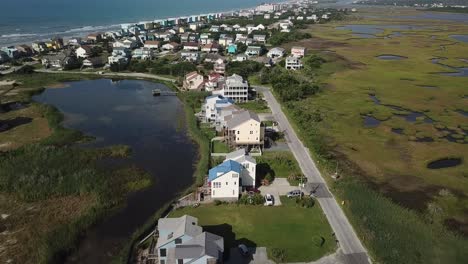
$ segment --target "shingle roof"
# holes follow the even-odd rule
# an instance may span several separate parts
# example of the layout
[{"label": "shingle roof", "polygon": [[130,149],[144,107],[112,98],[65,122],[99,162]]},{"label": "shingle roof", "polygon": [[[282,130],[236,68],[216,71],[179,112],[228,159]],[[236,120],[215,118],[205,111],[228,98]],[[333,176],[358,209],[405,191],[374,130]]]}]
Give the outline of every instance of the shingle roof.
[{"label": "shingle roof", "polygon": [[223,175],[231,171],[232,171],[236,172],[240,174],[242,170],[242,165],[235,161],[229,160],[209,170],[209,174],[208,181],[210,182]]},{"label": "shingle roof", "polygon": [[197,225],[198,220],[194,217],[186,215],[178,218],[160,218],[158,221],[158,229],[161,234],[161,230],[170,231],[169,235],[165,236],[160,236],[158,239],[157,246],[158,248],[177,238],[181,237],[183,235],[187,235],[191,237],[194,237],[202,233],[202,227]]},{"label": "shingle roof", "polygon": [[246,153],[245,149],[240,149],[226,155],[225,161],[230,160],[237,161],[235,162],[241,163],[245,161],[248,161],[254,164],[256,164],[256,160],[252,157],[250,155],[246,155]]},{"label": "shingle roof", "polygon": [[242,110],[244,111],[239,111],[232,114],[229,118],[227,116],[226,120],[226,124],[229,129],[232,129],[243,123],[248,121],[251,119],[256,120],[254,121],[260,122],[260,120],[257,114],[253,112],[246,110]]}]

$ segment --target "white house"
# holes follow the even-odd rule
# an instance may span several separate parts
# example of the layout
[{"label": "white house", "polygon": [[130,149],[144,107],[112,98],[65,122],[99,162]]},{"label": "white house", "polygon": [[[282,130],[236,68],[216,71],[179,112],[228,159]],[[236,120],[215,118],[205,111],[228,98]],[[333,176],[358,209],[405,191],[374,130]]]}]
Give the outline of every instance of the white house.
[{"label": "white house", "polygon": [[224,76],[226,69],[226,65],[222,59],[218,59],[214,64],[214,69],[213,67],[214,72],[221,74],[223,74]]},{"label": "white house", "polygon": [[259,46],[248,46],[245,52],[246,55],[249,56],[259,56],[261,53],[262,48]]},{"label": "white house", "polygon": [[158,49],[160,46],[160,41],[152,40],[154,41],[149,40],[145,42],[144,47],[147,48],[154,49]]},{"label": "white house", "polygon": [[234,102],[234,101],[230,99],[224,98],[223,96],[219,95],[211,95],[206,98],[204,103],[202,107],[202,112],[204,113],[205,119],[208,122],[214,122],[217,118],[218,109],[219,110],[235,103]]},{"label": "white house", "polygon": [[277,47],[270,49],[267,54],[267,57],[272,58],[278,58],[283,57],[285,53],[285,49],[280,47]]},{"label": "white house", "polygon": [[242,78],[243,77],[236,74],[233,74],[233,75],[226,78],[226,82],[222,90],[221,89],[221,93],[224,97],[229,98],[235,101],[236,102],[247,102],[248,100],[248,91],[249,85],[247,81]]},{"label": "white house", "polygon": [[137,47],[138,45],[137,41],[132,39],[127,38],[127,39],[118,40],[113,43],[113,47],[115,48],[120,47],[128,48],[129,49],[133,49]]},{"label": "white house", "polygon": [[237,162],[242,165],[243,169],[241,173],[240,182],[240,187],[251,187],[255,188],[256,184],[256,166],[257,164],[255,159],[251,156],[246,154],[246,150],[242,148],[230,153],[226,156],[224,161],[232,160]]},{"label": "white house", "polygon": [[199,60],[200,56],[199,52],[195,51],[182,51],[181,53],[181,57],[183,60],[193,62],[197,62]]},{"label": "white house", "polygon": [[128,58],[121,55],[116,55],[118,56],[109,56],[108,58],[108,62],[110,65],[116,63],[122,65],[127,64],[128,62]]},{"label": "white house", "polygon": [[198,225],[198,219],[191,216],[185,215],[178,218],[160,218],[157,225],[158,237],[156,245],[156,249],[159,261],[158,264],[175,264],[186,263],[207,264],[218,263],[222,261],[224,249],[224,238],[208,232],[203,232],[203,228]]},{"label": "white house", "polygon": [[163,45],[162,44],[162,49],[168,51],[173,51],[179,49],[180,45],[178,43],[172,42],[171,43],[167,43]]},{"label": "white house", "polygon": [[244,54],[239,54],[235,57],[234,61],[241,61],[239,62],[246,61],[248,58],[248,56]]},{"label": "white house", "polygon": [[296,46],[291,48],[291,54],[292,56],[300,58],[304,57],[306,52],[306,48],[304,47],[300,47]]},{"label": "white house", "polygon": [[234,200],[238,200],[240,192],[242,187],[240,184],[241,175],[244,169],[241,164],[237,162],[232,160],[228,160],[209,170],[208,182],[211,188],[211,199]]},{"label": "white house", "polygon": [[288,69],[296,70],[304,68],[302,63],[301,58],[292,56],[288,56],[286,59],[285,64],[285,68]]},{"label": "white house", "polygon": [[183,82],[183,88],[187,90],[201,90],[203,87],[204,83],[204,79],[203,75],[199,74],[199,73],[195,71],[186,75]]},{"label": "white house", "polygon": [[92,50],[90,46],[83,45],[81,46],[75,50],[75,53],[78,58],[87,58],[91,56],[92,54]]},{"label": "white house", "polygon": [[132,58],[146,60],[150,60],[154,58],[154,50],[147,47],[142,47],[144,48],[140,48],[133,50],[132,54]]},{"label": "white house", "polygon": [[253,41],[257,43],[262,43],[262,44],[266,43],[266,35],[253,35]]},{"label": "white house", "polygon": [[183,50],[192,51],[197,51],[199,50],[199,46],[198,43],[190,42],[188,42],[183,44]]}]

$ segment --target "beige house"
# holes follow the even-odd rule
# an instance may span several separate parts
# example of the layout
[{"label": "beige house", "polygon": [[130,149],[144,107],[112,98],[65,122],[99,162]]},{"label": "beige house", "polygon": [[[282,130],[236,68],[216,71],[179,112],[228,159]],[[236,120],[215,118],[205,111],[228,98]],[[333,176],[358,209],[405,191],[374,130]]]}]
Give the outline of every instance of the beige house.
[{"label": "beige house", "polygon": [[187,90],[201,90],[204,86],[204,79],[203,75],[199,74],[199,73],[195,71],[190,73],[185,76],[183,84],[183,88]]},{"label": "beige house", "polygon": [[225,125],[224,130],[224,135],[229,145],[235,148],[239,148],[243,147],[247,150],[254,148],[262,149],[264,145],[264,139],[265,129],[256,113],[246,110],[242,110],[240,111],[234,112],[230,115],[224,118]]}]

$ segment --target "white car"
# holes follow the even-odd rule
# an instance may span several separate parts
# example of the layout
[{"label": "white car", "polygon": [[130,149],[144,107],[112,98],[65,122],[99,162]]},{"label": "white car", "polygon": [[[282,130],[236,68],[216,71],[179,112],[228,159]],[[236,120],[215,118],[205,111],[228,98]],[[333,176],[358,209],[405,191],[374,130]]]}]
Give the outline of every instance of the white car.
[{"label": "white car", "polygon": [[272,195],[270,194],[266,194],[265,197],[265,201],[264,205],[267,206],[273,206],[274,204],[274,199]]}]

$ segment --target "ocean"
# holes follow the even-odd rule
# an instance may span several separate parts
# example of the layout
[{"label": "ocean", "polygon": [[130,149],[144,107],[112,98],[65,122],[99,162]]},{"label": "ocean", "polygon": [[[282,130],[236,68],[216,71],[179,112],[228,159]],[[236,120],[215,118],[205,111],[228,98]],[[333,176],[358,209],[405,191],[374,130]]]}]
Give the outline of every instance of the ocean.
[{"label": "ocean", "polygon": [[[171,17],[235,10],[253,7],[266,1],[264,0],[184,0],[170,1],[160,0],[23,0],[20,5],[17,1],[1,1],[0,6],[0,46],[4,46],[24,43],[29,44],[34,41],[45,40],[57,35],[64,37],[78,36],[93,32],[118,29],[122,23],[129,23],[159,19]],[[268,0],[268,2],[284,2],[284,0]]]}]

